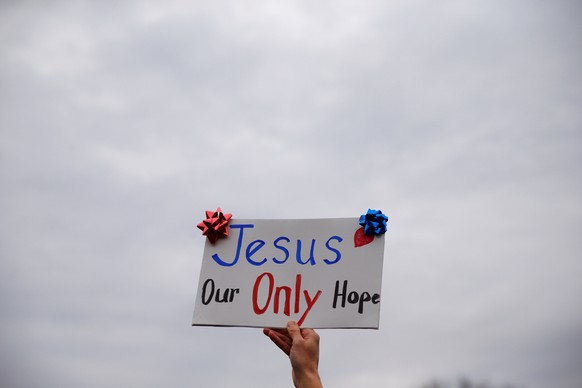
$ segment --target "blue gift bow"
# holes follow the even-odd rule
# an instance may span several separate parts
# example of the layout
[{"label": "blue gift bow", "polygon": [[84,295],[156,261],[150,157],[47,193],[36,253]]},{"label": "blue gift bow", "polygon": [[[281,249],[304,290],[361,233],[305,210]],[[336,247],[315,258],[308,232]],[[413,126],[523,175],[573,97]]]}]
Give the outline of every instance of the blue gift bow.
[{"label": "blue gift bow", "polygon": [[386,233],[388,217],[379,210],[368,209],[367,213],[360,216],[359,224],[364,227],[364,235],[378,235]]}]

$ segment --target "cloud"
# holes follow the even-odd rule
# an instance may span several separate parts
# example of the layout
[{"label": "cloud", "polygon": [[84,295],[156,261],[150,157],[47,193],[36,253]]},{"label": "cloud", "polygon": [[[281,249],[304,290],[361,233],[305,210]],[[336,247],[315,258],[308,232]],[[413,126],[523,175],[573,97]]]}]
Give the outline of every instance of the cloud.
[{"label": "cloud", "polygon": [[369,207],[382,208],[389,216],[380,331],[322,331],[321,371],[326,383],[336,386],[416,386],[434,377],[449,379],[463,374],[481,380],[535,387],[574,388],[582,381],[574,360],[579,359],[579,261],[582,182],[579,175],[581,132],[580,32],[577,2],[458,3],[347,1],[333,2],[171,2],[57,3],[2,3],[0,15],[0,180],[0,233],[1,381],[8,386],[270,386],[289,383],[289,362],[255,329],[189,328],[203,246],[195,226],[205,210],[219,206],[244,218],[344,217],[358,215]]}]

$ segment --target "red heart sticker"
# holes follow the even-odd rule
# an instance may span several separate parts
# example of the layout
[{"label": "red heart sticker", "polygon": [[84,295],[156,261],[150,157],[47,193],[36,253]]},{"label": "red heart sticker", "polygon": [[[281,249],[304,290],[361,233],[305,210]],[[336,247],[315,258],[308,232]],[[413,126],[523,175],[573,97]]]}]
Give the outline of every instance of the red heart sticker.
[{"label": "red heart sticker", "polygon": [[366,245],[370,243],[374,240],[374,235],[366,235],[364,232],[364,228],[360,228],[355,232],[354,237],[354,243],[356,248],[362,246]]}]

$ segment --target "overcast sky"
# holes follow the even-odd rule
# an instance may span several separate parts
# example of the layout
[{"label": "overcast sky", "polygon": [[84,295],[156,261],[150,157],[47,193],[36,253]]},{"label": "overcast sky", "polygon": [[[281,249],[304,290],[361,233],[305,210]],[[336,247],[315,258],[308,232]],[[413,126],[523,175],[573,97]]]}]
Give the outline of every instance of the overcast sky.
[{"label": "overcast sky", "polygon": [[258,329],[190,327],[204,240],[196,226],[206,211],[220,206],[238,218],[290,218],[357,217],[369,208],[381,209],[390,217],[384,265],[380,330],[321,330],[321,373],[327,387],[416,388],[431,379],[454,379],[462,375],[472,379],[527,388],[579,388],[582,384],[582,173],[582,5],[577,1],[177,1],[4,1],[0,2],[0,381],[3,387],[75,388],[80,387],[290,387],[290,363]]}]

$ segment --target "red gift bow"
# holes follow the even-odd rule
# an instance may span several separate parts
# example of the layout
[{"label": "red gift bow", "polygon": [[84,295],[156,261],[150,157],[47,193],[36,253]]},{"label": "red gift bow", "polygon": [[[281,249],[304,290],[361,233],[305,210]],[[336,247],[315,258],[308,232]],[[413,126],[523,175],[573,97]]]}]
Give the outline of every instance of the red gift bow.
[{"label": "red gift bow", "polygon": [[232,218],[232,214],[227,213],[223,213],[219,206],[215,212],[206,210],[206,219],[199,223],[197,227],[202,230],[202,234],[206,236],[213,245],[218,238],[228,237],[228,224],[231,218]]}]

